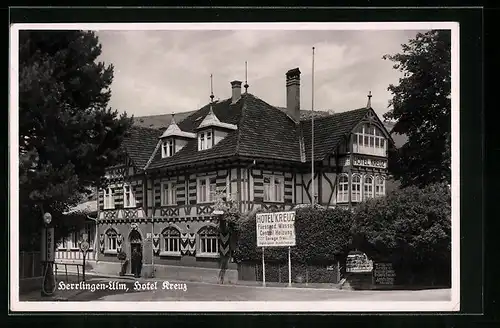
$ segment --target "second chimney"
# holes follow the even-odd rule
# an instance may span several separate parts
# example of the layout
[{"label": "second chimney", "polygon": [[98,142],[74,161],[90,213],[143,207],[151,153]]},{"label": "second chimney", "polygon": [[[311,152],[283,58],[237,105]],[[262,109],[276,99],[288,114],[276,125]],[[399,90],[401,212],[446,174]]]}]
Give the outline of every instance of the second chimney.
[{"label": "second chimney", "polygon": [[299,68],[289,70],[286,74],[286,103],[288,115],[296,122],[300,122],[300,76],[301,72],[300,72]]},{"label": "second chimney", "polygon": [[236,80],[231,82],[232,92],[232,99],[231,103],[233,104],[237,102],[241,97],[241,86],[242,82]]}]

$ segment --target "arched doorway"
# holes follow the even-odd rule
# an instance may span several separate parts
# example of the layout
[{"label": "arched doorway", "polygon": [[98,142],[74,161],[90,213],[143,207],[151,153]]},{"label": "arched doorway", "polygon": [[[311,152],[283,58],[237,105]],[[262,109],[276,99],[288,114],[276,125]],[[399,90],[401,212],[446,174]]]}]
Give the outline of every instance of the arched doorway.
[{"label": "arched doorway", "polygon": [[[133,268],[134,268],[132,259],[132,255],[135,249],[136,250],[141,254],[142,259],[143,251],[142,239],[141,235],[138,230],[135,229],[130,232],[129,237],[129,252],[128,256],[131,261],[129,267],[129,273],[133,274],[134,273]],[[142,267],[142,263],[139,265],[141,269]]]}]

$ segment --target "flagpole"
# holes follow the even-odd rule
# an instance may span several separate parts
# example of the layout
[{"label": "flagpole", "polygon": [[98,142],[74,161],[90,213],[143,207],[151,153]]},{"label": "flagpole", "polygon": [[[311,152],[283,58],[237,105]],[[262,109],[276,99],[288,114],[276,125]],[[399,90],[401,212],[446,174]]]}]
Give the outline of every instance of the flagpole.
[{"label": "flagpole", "polygon": [[311,187],[312,185],[311,192],[311,203],[313,208],[314,206],[315,198],[314,177],[314,59],[315,47],[312,47],[312,88],[311,109],[312,113],[311,118],[311,169]]}]

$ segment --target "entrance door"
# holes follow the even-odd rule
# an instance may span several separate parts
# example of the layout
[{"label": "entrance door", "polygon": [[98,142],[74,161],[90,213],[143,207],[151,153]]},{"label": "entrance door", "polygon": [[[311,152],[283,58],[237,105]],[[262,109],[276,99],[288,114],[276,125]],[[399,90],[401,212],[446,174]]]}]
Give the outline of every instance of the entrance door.
[{"label": "entrance door", "polygon": [[[134,251],[134,250],[138,250],[139,254],[143,255],[142,239],[139,232],[136,230],[134,230],[130,233],[129,238],[130,248],[129,259],[133,260],[132,259],[132,255]],[[131,260],[129,267],[129,273],[134,273],[133,270],[133,263]],[[142,267],[142,262],[140,265],[141,269]]]}]

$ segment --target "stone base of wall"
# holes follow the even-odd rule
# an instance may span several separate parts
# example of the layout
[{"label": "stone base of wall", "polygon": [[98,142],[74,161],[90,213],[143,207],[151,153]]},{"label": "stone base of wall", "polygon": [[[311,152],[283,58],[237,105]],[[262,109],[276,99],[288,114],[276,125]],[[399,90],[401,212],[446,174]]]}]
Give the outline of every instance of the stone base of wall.
[{"label": "stone base of wall", "polygon": [[[182,281],[204,282],[213,283],[218,283],[220,269],[196,267],[161,265],[154,265],[154,278],[175,280]],[[121,263],[106,262],[98,261],[94,268],[94,272],[98,274],[117,275],[120,271],[121,267]],[[238,280],[238,271],[234,269],[226,269],[224,282],[229,283],[236,283]],[[149,278],[153,277],[153,266],[150,264],[144,264],[142,268],[141,275],[144,278]]]},{"label": "stone base of wall", "polygon": [[[173,266],[155,265],[155,277],[157,278],[184,281],[190,281],[214,283],[219,283],[219,277],[220,269],[210,268],[195,267],[179,266]],[[224,280],[225,283],[236,283],[238,280],[238,271],[234,269],[227,269],[225,273]]]}]

